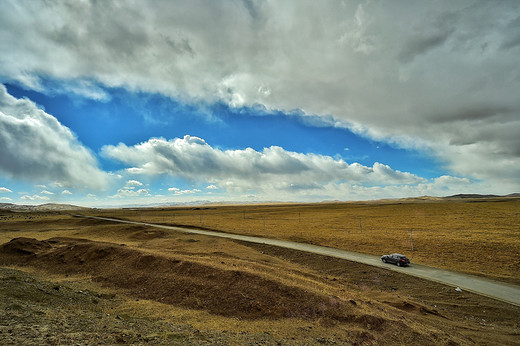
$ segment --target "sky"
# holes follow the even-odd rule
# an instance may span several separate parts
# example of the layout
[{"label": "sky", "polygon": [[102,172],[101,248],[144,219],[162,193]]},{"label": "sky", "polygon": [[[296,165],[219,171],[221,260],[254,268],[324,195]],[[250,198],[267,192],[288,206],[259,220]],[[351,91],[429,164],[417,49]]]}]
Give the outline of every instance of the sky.
[{"label": "sky", "polygon": [[520,192],[520,7],[519,1],[374,1],[272,1],[268,0],[112,1],[69,1],[5,0],[0,3],[0,203],[36,204],[67,203],[97,207],[201,202],[229,202],[365,200],[422,196],[445,196],[462,193],[505,194]]}]

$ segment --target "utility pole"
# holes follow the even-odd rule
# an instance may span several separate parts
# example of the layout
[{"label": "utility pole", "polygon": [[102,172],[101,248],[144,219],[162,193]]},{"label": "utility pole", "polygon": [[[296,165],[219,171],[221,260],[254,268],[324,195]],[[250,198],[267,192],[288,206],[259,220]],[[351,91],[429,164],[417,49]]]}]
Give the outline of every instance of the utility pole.
[{"label": "utility pole", "polygon": [[411,249],[412,253],[414,251],[413,236],[412,229],[410,229],[410,233],[411,245]]},{"label": "utility pole", "polygon": [[362,228],[362,219],[360,216],[359,221],[360,229],[360,233],[363,233]]}]

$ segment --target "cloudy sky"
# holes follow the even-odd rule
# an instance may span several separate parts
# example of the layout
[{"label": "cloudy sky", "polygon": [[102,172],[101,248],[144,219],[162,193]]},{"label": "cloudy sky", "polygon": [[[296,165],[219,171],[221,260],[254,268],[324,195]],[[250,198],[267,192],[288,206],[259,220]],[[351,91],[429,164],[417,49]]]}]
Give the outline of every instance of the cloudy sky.
[{"label": "cloudy sky", "polygon": [[427,195],[442,196],[460,193],[485,193],[506,194],[520,191],[520,1],[349,1],[194,0],[184,1],[70,1],[4,0],[0,4],[0,202],[31,204],[54,202],[98,206],[201,201],[292,201],[363,200]]}]

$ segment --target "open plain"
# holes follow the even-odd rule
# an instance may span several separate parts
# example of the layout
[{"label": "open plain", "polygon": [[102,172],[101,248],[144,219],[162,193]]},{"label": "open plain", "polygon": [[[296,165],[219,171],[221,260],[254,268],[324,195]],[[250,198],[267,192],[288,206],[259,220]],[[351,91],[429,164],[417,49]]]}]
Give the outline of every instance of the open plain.
[{"label": "open plain", "polygon": [[[62,211],[32,212],[3,211],[0,226],[0,310],[0,340],[2,344],[143,343],[170,344],[374,344],[519,344],[520,334],[520,307],[396,272],[333,258],[270,246],[105,221],[79,218]],[[520,200],[494,199],[411,200],[349,203],[239,205],[135,209],[101,209],[81,210],[84,214],[170,225],[186,226],[309,243],[370,254],[401,252],[412,258],[412,262],[486,277],[514,284],[520,284]]]}]

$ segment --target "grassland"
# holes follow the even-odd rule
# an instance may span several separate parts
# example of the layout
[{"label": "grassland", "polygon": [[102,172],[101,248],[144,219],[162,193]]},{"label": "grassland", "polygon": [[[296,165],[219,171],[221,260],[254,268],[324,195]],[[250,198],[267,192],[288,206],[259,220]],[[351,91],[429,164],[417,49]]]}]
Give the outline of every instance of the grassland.
[{"label": "grassland", "polygon": [[[370,344],[374,343],[439,345],[468,344],[518,344],[520,333],[520,309],[494,300],[394,272],[336,259],[284,249],[137,226],[78,218],[59,212],[33,213],[4,212],[0,218],[0,344],[117,343],[140,344]],[[501,202],[395,203],[223,206],[126,210],[90,210],[91,214],[175,225],[184,225],[319,244],[375,254],[398,251],[410,254],[410,227],[414,238],[413,261],[518,282],[518,270],[509,265],[518,258],[519,202],[511,200]],[[488,249],[500,252],[490,267],[486,261],[471,263]],[[458,266],[453,265],[457,258],[465,260]],[[447,257],[443,251],[453,251]]]},{"label": "grassland", "polygon": [[233,233],[251,235],[309,243],[376,255],[395,252],[406,253],[414,262],[441,268],[494,278],[520,284],[520,199],[479,200],[439,202],[435,201],[371,203],[350,203],[226,206],[165,209],[119,210],[96,211],[92,214],[158,223],[198,227]]}]

